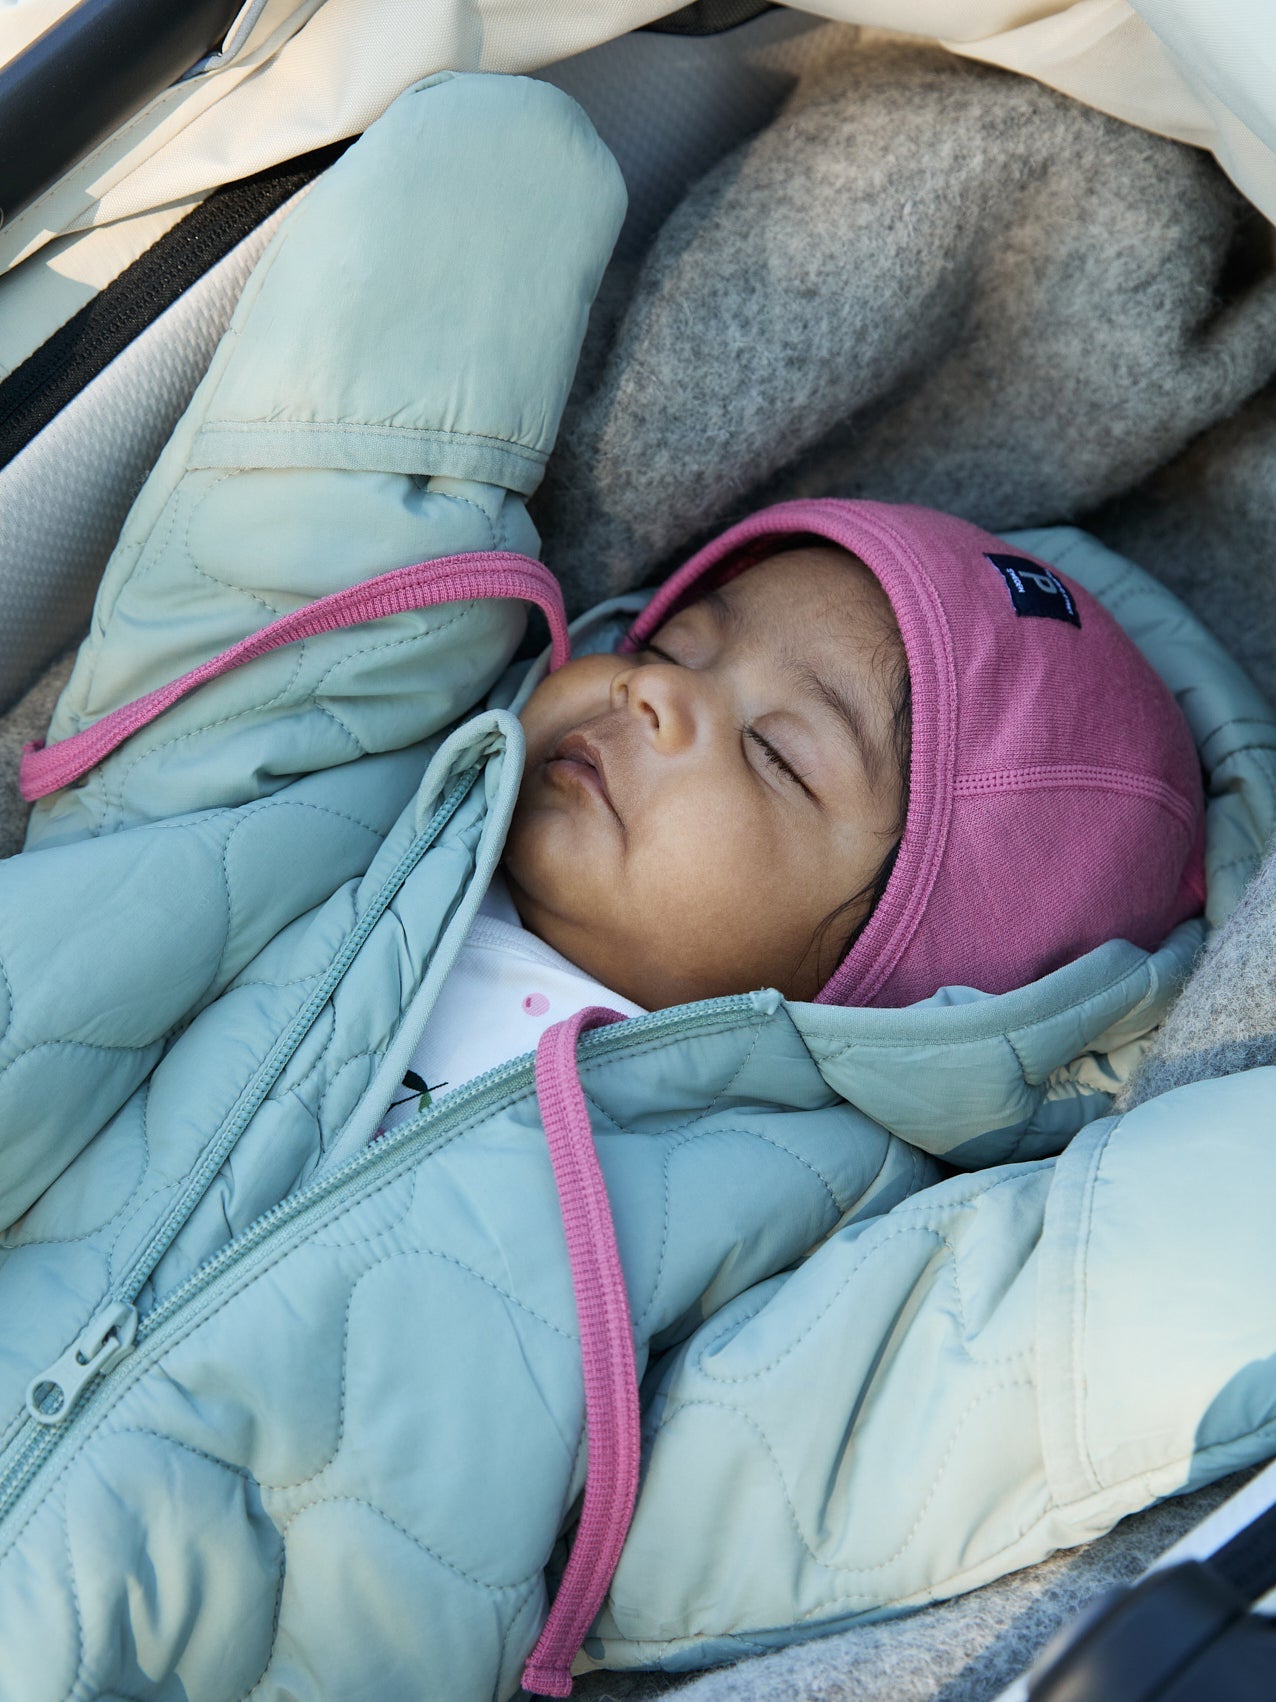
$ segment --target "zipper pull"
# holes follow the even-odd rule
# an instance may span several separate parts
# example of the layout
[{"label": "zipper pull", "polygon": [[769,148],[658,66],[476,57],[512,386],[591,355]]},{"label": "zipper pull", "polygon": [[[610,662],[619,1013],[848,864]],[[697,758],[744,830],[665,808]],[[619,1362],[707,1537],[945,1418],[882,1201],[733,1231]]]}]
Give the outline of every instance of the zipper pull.
[{"label": "zipper pull", "polygon": [[26,1397],[26,1408],[32,1418],[43,1425],[56,1425],[66,1418],[85,1386],[93,1379],[106,1373],[132,1349],[139,1321],[136,1309],[127,1303],[115,1301],[103,1308],[55,1363],[31,1380]]}]

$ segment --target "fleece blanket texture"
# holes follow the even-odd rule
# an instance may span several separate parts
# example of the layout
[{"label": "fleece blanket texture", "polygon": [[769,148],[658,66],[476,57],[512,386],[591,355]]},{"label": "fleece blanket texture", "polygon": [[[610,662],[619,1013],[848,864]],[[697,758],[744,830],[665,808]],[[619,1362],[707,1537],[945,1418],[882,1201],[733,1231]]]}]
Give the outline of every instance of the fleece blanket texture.
[{"label": "fleece blanket texture", "polygon": [[[869,496],[945,508],[996,530],[1076,519],[1155,572],[1190,602],[1271,692],[1276,663],[1254,614],[1276,614],[1265,552],[1276,495],[1269,386],[1276,369],[1276,289],[1269,229],[1203,154],[1120,124],[1022,78],[863,34],[862,40],[803,78],[778,118],[700,179],[665,223],[634,276],[608,278],[547,478],[533,506],[550,560],[575,607],[659,573],[705,537],[764,502],[805,495]],[[1202,573],[1196,546],[1227,521]]]},{"label": "fleece blanket texture", "polygon": [[[1202,154],[1125,127],[1032,83],[935,52],[847,30],[841,51],[800,85],[777,119],[693,186],[640,263],[612,267],[595,313],[557,452],[533,512],[574,609],[658,576],[704,537],[761,503],[806,494],[866,495],[945,507],[1000,531],[1040,522],[1079,521],[1173,587],[1269,691],[1276,694],[1276,386],[1276,291],[1270,230]],[[1055,1627],[1095,1591],[1133,1575],[1222,1497],[1219,1485],[1128,1520],[1102,1541],[905,1620],[868,1626],[678,1686],[689,1699],[974,1702],[995,1695]],[[1216,933],[1128,1095],[1130,1104],[1188,1080],[1276,1061],[1276,862],[1269,860],[1231,921]],[[20,743],[42,733],[70,662],[66,658],[0,722],[0,855],[18,849],[25,813],[15,790]],[[597,1675],[578,1687],[590,1699],[659,1695],[679,1680]]]}]

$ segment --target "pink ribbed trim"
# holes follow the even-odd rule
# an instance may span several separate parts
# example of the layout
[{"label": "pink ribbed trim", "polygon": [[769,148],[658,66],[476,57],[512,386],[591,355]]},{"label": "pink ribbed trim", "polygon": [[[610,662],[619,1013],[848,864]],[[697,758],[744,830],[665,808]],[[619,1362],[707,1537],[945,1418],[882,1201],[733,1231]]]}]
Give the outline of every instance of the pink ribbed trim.
[{"label": "pink ribbed trim", "polygon": [[637,1494],[640,1443],[638,1386],[627,1293],[607,1196],[575,1059],[576,1044],[582,1031],[624,1019],[604,1007],[589,1007],[544,1032],[535,1057],[537,1093],[560,1201],[579,1325],[583,1371],[588,1462],[581,1518],[557,1596],[522,1675],[522,1688],[535,1695],[562,1697],[571,1695],[571,1664],[601,1606],[621,1553]]},{"label": "pink ribbed trim", "polygon": [[317,600],[274,621],[183,676],[115,710],[90,727],[46,749],[40,741],[25,746],[20,767],[20,790],[28,802],[47,795],[82,777],[142,727],[205,682],[284,645],[325,632],[448,602],[508,598],[534,603],[547,615],[551,634],[551,669],[556,669],[570,657],[566,616],[559,585],[548,569],[534,559],[510,552],[481,552],[445,557],[393,570]]},{"label": "pink ribbed trim", "polygon": [[[953,642],[943,605],[922,564],[913,537],[893,523],[894,512],[886,505],[861,503],[833,530],[822,511],[820,530],[861,558],[870,568],[890,599],[905,649],[911,682],[913,717],[908,816],[896,866],[881,899],[852,950],[817,995],[816,1003],[871,1005],[911,945],[941,872],[952,816],[952,780],[956,764],[958,690]],[[836,525],[839,504],[829,503],[827,509]]]}]

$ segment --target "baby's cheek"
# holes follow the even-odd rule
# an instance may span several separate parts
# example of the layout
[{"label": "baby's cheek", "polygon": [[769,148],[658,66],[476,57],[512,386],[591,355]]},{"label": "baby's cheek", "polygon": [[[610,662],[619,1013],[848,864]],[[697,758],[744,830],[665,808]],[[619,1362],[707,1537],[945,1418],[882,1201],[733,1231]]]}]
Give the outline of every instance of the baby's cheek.
[{"label": "baby's cheek", "polygon": [[549,676],[536,687],[519,715],[527,745],[527,760],[529,765],[543,759],[545,752],[540,748],[547,743],[553,711],[554,694],[552,689],[554,676]]},{"label": "baby's cheek", "polygon": [[555,672],[546,676],[534,689],[519,717],[526,737],[528,765],[543,761],[562,737],[581,723],[604,712],[609,707],[611,680],[622,664],[621,659],[610,655],[575,658]]}]

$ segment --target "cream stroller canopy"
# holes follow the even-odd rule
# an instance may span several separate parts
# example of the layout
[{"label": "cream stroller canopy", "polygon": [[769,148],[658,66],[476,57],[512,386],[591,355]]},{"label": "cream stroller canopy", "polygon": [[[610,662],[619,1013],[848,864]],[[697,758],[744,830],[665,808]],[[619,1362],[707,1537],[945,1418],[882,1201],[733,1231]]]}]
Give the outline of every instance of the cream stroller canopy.
[{"label": "cream stroller canopy", "polygon": [[[404,4],[402,0],[246,0],[220,44],[21,209],[8,215],[0,237],[0,268],[6,272],[44,252],[42,287],[12,279],[0,293],[0,364],[10,370],[61,321],[212,188],[362,131],[408,83],[441,68],[523,73],[576,54],[673,12],[663,0],[601,0],[587,8],[560,0],[469,0],[463,4]],[[1276,217],[1276,38],[1263,0],[1232,0],[1224,9],[1203,0],[1041,0],[805,0],[796,9],[827,18],[903,31],[939,41],[955,52],[1023,73],[1131,124],[1211,150],[1244,193],[1270,217]],[[0,64],[6,64],[77,9],[63,0],[18,0],[0,16]],[[760,8],[735,5],[737,18]]]}]

